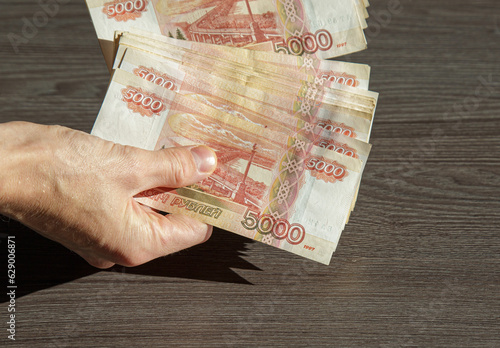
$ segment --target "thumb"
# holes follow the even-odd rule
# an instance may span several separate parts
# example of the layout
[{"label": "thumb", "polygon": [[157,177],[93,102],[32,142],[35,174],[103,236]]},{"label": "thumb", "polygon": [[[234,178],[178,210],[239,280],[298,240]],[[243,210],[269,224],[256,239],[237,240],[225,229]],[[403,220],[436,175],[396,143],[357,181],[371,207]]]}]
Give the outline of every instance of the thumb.
[{"label": "thumb", "polygon": [[208,147],[203,145],[196,146],[176,147],[164,149],[156,151],[148,151],[141,166],[142,176],[139,189],[144,190],[150,189],[156,187],[166,187],[175,188],[187,186],[198,182],[208,177],[215,169],[217,165],[217,157],[214,151]]}]

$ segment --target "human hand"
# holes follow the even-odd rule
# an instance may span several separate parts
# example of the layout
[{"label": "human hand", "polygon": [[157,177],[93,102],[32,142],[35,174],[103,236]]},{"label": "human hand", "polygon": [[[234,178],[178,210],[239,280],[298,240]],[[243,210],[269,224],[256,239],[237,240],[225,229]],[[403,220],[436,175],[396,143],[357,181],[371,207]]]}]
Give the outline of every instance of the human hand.
[{"label": "human hand", "polygon": [[214,152],[205,146],[174,148],[156,151],[148,151],[132,147],[115,144],[85,133],[58,126],[46,126],[22,122],[0,124],[0,156],[2,163],[0,170],[0,213],[13,218],[36,231],[76,252],[95,267],[106,268],[119,264],[126,266],[135,266],[206,241],[211,235],[212,227],[186,216],[174,214],[164,216],[132,199],[137,194],[150,188],[163,187],[177,188],[198,182],[209,176],[215,168],[217,160]]}]

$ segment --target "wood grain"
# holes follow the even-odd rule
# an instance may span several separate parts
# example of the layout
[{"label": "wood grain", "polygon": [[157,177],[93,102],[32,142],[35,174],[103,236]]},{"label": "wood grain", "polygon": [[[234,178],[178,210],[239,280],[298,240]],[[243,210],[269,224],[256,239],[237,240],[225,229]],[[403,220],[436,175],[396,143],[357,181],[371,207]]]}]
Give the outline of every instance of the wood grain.
[{"label": "wood grain", "polygon": [[[500,2],[492,0],[401,1],[402,11],[386,21],[379,14],[388,9],[388,1],[371,0],[368,40],[370,49],[343,58],[372,65],[371,89],[381,93],[372,134],[373,151],[367,164],[357,205],[329,268],[220,230],[206,244],[133,268],[116,267],[108,271],[96,271],[73,253],[13,221],[0,221],[1,233],[16,234],[19,290],[17,345],[25,347],[114,347],[118,346],[189,347],[259,346],[264,347],[500,347],[500,298]],[[84,1],[69,1],[16,55],[6,35],[21,32],[22,18],[32,16],[40,8],[35,0],[2,1],[0,16],[0,122],[19,120],[64,125],[89,132],[105,93],[109,77]],[[493,80],[489,90],[473,101],[481,78]],[[1,346],[7,341],[5,333],[0,338]],[[5,305],[0,318],[7,320]]]}]

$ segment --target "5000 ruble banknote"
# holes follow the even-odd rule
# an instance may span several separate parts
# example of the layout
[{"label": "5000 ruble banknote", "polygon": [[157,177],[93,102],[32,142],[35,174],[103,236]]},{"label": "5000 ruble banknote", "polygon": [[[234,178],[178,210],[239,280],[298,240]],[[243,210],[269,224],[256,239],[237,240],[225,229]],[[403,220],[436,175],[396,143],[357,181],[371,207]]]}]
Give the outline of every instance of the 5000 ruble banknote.
[{"label": "5000 ruble banknote", "polygon": [[139,195],[139,201],[168,212],[179,212],[193,216],[208,223],[317,261],[328,264],[336,247],[354,196],[361,172],[361,161],[318,146],[306,146],[296,143],[290,147],[283,147],[281,136],[262,127],[203,109],[203,113],[196,111],[199,106],[187,98],[124,71],[117,70],[113,77],[92,133],[108,140],[152,150],[171,146],[204,143],[218,152],[219,164],[213,175],[204,181],[189,187],[173,190],[159,188]]},{"label": "5000 ruble banknote", "polygon": [[265,50],[295,55],[314,54],[323,59],[335,57],[366,49],[366,41],[362,30],[365,25],[359,12],[359,7],[354,0],[253,0],[182,0],[86,0],[99,39],[102,40],[103,51],[110,64],[112,60],[112,43],[115,30],[127,30],[133,28],[143,29],[151,32],[184,40]]}]

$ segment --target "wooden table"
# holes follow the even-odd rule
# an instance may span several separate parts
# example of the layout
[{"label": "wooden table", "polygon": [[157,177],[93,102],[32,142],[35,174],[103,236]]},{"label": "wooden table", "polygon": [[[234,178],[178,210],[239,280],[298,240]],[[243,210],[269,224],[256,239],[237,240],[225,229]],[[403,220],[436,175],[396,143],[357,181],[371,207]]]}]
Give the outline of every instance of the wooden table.
[{"label": "wooden table", "polygon": [[[422,1],[401,0],[402,11],[386,16],[375,13],[388,13],[389,1],[371,0],[368,36],[369,49],[343,59],[372,65],[371,89],[381,93],[371,139],[373,151],[367,164],[357,205],[330,266],[324,266],[218,229],[208,243],[135,268],[116,267],[103,272],[93,268],[73,253],[13,221],[0,221],[2,253],[5,253],[6,234],[17,236],[17,345],[27,347],[222,347],[226,346],[291,347],[500,347],[500,3],[494,0],[472,1],[460,0]],[[35,0],[2,1],[0,16],[0,121],[22,120],[48,124],[60,124],[89,132],[106,91],[109,76],[84,1],[72,0],[58,8],[57,14],[15,53],[7,33],[21,34],[22,17],[32,18],[40,8]],[[0,346],[7,345],[7,302],[0,308],[1,330]]]}]

